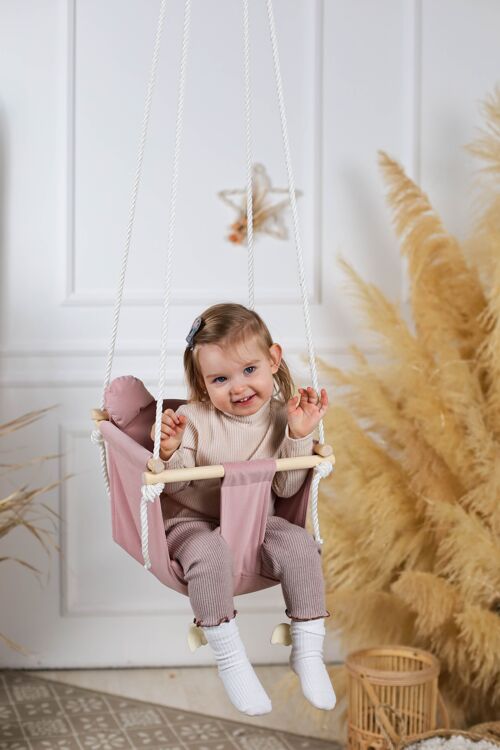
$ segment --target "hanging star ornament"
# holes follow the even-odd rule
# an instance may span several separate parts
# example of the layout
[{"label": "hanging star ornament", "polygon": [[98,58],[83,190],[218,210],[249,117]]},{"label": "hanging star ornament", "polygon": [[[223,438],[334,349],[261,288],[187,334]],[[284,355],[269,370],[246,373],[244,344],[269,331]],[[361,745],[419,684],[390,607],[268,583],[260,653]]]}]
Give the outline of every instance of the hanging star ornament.
[{"label": "hanging star ornament", "polygon": [[[289,203],[288,188],[273,188],[271,181],[264,166],[258,163],[253,165],[252,172],[253,234],[264,233],[279,239],[287,239],[288,233],[284,220],[284,213]],[[244,244],[247,238],[248,219],[247,214],[247,189],[229,189],[220,191],[218,195],[225,203],[238,211],[237,219],[230,226],[230,233],[227,237],[228,241],[237,244]],[[287,195],[284,199],[276,201],[272,197],[276,195]],[[303,194],[296,189],[295,196],[299,197]]]}]

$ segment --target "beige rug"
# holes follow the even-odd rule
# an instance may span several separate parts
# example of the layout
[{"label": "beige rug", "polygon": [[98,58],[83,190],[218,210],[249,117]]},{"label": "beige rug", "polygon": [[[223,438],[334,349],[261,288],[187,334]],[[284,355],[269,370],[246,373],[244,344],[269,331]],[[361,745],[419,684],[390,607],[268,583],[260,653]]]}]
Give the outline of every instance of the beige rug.
[{"label": "beige rug", "polygon": [[128,750],[132,748],[158,750],[342,750],[341,744],[251,726],[249,723],[240,723],[165,707],[38,678],[21,671],[0,671],[0,750]]}]

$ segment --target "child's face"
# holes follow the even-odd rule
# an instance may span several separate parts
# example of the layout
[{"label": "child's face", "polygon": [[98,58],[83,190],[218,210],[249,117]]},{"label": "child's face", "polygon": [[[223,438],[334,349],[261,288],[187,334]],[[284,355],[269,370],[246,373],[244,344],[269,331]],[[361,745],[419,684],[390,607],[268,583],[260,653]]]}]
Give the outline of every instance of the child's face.
[{"label": "child's face", "polygon": [[249,415],[255,413],[272,397],[274,385],[273,376],[278,370],[282,355],[280,344],[273,344],[266,355],[255,336],[237,347],[222,347],[217,344],[204,344],[200,346],[198,360],[207,394],[215,407],[222,411],[237,415]]}]

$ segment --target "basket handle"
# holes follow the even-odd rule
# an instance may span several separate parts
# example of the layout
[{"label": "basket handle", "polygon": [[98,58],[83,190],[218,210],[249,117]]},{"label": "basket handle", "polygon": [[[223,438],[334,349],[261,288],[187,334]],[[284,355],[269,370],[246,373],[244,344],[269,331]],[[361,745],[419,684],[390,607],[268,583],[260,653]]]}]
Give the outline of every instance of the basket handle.
[{"label": "basket handle", "polygon": [[360,680],[369,698],[375,709],[375,716],[381,730],[389,744],[394,750],[399,744],[402,737],[398,735],[387,715],[385,707],[392,708],[386,704],[382,704],[379,700],[374,688],[362,673],[358,673],[357,676]]},{"label": "basket handle", "polygon": [[437,698],[438,706],[441,716],[443,723],[445,729],[450,729],[450,724],[449,713],[441,693],[438,688],[437,694]]}]

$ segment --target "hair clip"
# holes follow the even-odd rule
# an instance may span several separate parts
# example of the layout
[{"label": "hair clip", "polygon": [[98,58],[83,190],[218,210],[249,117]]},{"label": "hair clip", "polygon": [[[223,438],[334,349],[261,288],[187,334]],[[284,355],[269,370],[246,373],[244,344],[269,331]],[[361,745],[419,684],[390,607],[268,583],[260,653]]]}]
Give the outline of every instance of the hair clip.
[{"label": "hair clip", "polygon": [[202,317],[197,317],[194,321],[192,325],[189,333],[186,340],[190,349],[194,349],[194,342],[193,344],[194,337],[201,327],[203,323]]}]

